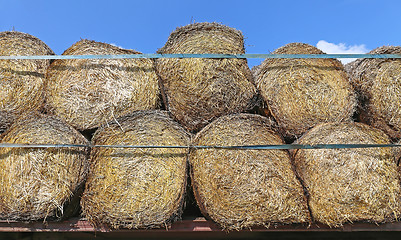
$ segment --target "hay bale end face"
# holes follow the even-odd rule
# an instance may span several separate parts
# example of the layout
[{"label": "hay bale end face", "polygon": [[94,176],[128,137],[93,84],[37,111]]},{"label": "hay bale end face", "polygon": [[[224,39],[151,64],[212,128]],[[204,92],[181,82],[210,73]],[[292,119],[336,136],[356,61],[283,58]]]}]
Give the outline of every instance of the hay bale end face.
[{"label": "hay bale end face", "polygon": [[[387,133],[391,138],[396,139],[401,138],[401,59],[358,59],[353,62],[347,64],[347,70],[351,77],[351,81],[357,91],[359,98],[359,104],[358,109],[360,113],[360,120],[368,124],[381,129]],[[401,54],[401,46],[383,46],[373,50],[368,54]]]},{"label": "hay bale end face", "polygon": [[[25,220],[29,221],[43,219],[59,219],[65,217],[69,214],[74,214],[74,209],[68,208],[67,203],[73,204],[72,199],[73,195],[79,191],[84,181],[89,167],[88,156],[88,148],[0,148],[0,218],[8,220]],[[1,143],[38,144],[76,144],[89,145],[86,139],[76,130],[57,119],[36,113],[31,113],[19,119],[4,133]]]},{"label": "hay bale end face", "polygon": [[[310,221],[310,217],[303,189],[292,168],[289,152],[285,150],[249,150],[227,149],[197,149],[191,151],[189,157],[193,189],[199,206],[204,215],[208,216],[226,230],[238,230],[255,226],[267,226],[271,223],[281,223],[285,224],[296,223],[302,223]],[[193,145],[221,145],[225,146],[270,144],[277,145],[284,144],[283,140],[268,127],[271,123],[268,118],[250,114],[236,114],[222,117],[207,126],[198,133],[193,141]]]},{"label": "hay bale end face", "polygon": [[[309,204],[313,218],[317,221],[333,227],[338,227],[347,222],[366,221],[378,223],[392,221],[399,217],[401,212],[401,195],[400,178],[393,149],[389,148],[367,148],[363,149],[338,149],[298,150],[294,152],[294,161],[297,171],[309,193]],[[389,144],[391,139],[381,131],[361,123],[328,123],[316,126],[299,139],[298,144]]]},{"label": "hay bale end face", "polygon": [[[256,84],[267,104],[269,111],[276,120],[281,130],[279,131],[287,138],[292,138],[301,136],[305,131],[322,122],[330,122],[351,121],[356,105],[356,100],[354,92],[343,66],[338,60],[332,59],[266,59],[259,67],[255,68],[255,78]],[[301,43],[290,43],[274,51],[273,54],[324,54],[322,51],[310,45]]]},{"label": "hay bale end face", "polygon": [[[48,83],[47,82],[46,110],[52,115],[54,115],[67,122],[78,129],[83,130],[95,128],[112,120],[138,110],[147,110],[159,108],[159,97],[160,93],[158,83],[158,78],[155,72],[152,60],[148,59],[71,59],[69,60],[57,60],[52,63],[46,75]],[[138,54],[139,52],[119,48],[109,44],[86,40],[81,40],[73,45],[64,52],[63,55],[103,55],[126,54]]]},{"label": "hay bale end face", "polygon": [[[50,63],[50,60],[0,60],[0,130],[5,129],[17,118],[23,113],[38,110],[43,107],[44,97],[45,72]],[[43,42],[34,36],[24,33],[13,31],[8,32],[0,32],[0,55],[4,56],[33,55],[54,55],[53,51]]]},{"label": "hay bale end face", "polygon": [[[257,101],[257,92],[252,75],[245,59],[156,59],[156,66],[163,88],[165,104],[176,120],[182,124],[189,131],[196,132],[213,120],[222,115],[243,112],[253,108]],[[157,52],[164,54],[180,53],[199,54],[207,53],[224,54],[245,54],[242,32],[217,23],[196,23],[178,28],[170,35],[166,45]]]},{"label": "hay bale end face", "polygon": [[[187,159],[187,149],[166,149],[158,148],[154,149],[134,148],[99,148],[92,149],[91,157],[92,163],[90,172],[82,199],[83,213],[94,225],[107,224],[114,228],[145,228],[162,227],[181,217],[187,175],[186,171]],[[125,145],[188,146],[190,141],[190,135],[179,125],[168,116],[166,112],[154,111],[139,111],[120,119],[116,122],[112,123],[97,130],[92,140],[94,145]]]}]

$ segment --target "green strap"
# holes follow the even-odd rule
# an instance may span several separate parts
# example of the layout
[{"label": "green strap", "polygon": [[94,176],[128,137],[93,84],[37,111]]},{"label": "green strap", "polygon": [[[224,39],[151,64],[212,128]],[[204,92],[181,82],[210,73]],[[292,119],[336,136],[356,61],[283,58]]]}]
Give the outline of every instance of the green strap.
[{"label": "green strap", "polygon": [[401,54],[123,54],[121,55],[52,55],[30,56],[0,56],[0,60],[31,60],[35,59],[39,60],[48,59],[132,59],[145,58],[149,59],[170,58],[176,58],[180,59],[187,58],[198,58],[221,59],[225,58],[236,59],[240,59],[255,58],[259,59],[274,58],[296,58],[300,59],[309,58],[315,59],[326,58],[385,58],[383,59],[391,58],[396,59],[401,58]]},{"label": "green strap", "polygon": [[259,150],[292,149],[344,149],[367,148],[372,148],[395,147],[401,147],[401,144],[317,144],[313,145],[305,144],[294,144],[272,145],[250,145],[228,146],[209,145],[193,146],[167,146],[145,145],[91,145],[69,144],[22,144],[0,143],[0,148],[78,148],[143,148],[178,148],[201,149],[226,149],[249,150]]}]

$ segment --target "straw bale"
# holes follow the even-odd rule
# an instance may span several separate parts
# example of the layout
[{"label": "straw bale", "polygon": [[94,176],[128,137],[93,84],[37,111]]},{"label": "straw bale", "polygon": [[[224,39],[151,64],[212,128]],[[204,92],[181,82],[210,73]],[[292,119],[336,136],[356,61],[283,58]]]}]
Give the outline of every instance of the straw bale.
[{"label": "straw bale", "polygon": [[[245,59],[192,59],[156,59],[156,69],[161,79],[165,104],[176,120],[182,124],[189,131],[196,132],[216,118],[226,114],[242,112],[253,108],[257,101],[257,92],[252,75]],[[164,47],[157,51],[162,54],[184,53],[193,54],[204,54],[208,53],[221,54],[245,54],[243,35],[240,31],[217,23],[196,23],[175,29],[169,37]]]},{"label": "straw bale", "polygon": [[[0,60],[0,132],[6,128],[22,113],[30,111],[38,110],[43,106],[44,96],[44,87],[45,79],[44,74],[50,62],[49,60]],[[0,55],[4,56],[33,55],[54,55],[53,51],[43,42],[34,36],[24,33],[13,31],[0,32]]]},{"label": "straw bale", "polygon": [[[203,214],[218,223],[225,230],[238,230],[260,225],[268,227],[272,223],[281,223],[285,224],[309,222],[310,218],[305,196],[302,187],[293,170],[288,150],[249,150],[227,149],[195,149],[190,152],[189,158],[194,195]],[[271,121],[267,118],[258,115],[244,114],[224,115],[207,126],[198,133],[193,141],[193,145],[214,145],[227,146],[271,144],[276,145],[284,144],[283,140],[269,128]]]},{"label": "straw bale", "polygon": [[[74,214],[78,201],[73,205],[74,194],[78,193],[82,187],[89,167],[88,155],[89,149],[85,148],[0,148],[0,219],[13,220],[20,220],[59,219],[68,217],[68,214]],[[54,118],[37,113],[30,113],[15,121],[4,134],[1,143],[38,144],[89,144],[85,138],[77,131],[63,122]]]},{"label": "straw bale", "polygon": [[[187,160],[187,149],[179,149],[111,148],[99,148],[92,149],[91,158],[92,163],[85,190],[81,203],[84,215],[95,225],[107,224],[114,228],[145,228],[164,227],[171,222],[181,217],[187,176],[186,170]],[[92,140],[94,145],[123,145],[188,146],[190,141],[190,135],[177,123],[170,118],[166,112],[156,111],[139,111],[118,120],[97,130]]]},{"label": "straw bale", "polygon": [[[158,78],[155,72],[152,60],[147,59],[73,59],[71,60],[57,60],[52,63],[47,72],[46,77],[48,82],[47,86],[46,109],[51,115],[55,115],[80,130],[90,129],[95,128],[112,120],[137,110],[147,110],[159,108],[159,95]],[[139,52],[123,49],[109,44],[86,40],[81,40],[73,45],[64,52],[63,55],[106,55],[129,54],[139,54]]]},{"label": "straw bale", "polygon": [[[269,110],[276,120],[281,130],[279,131],[287,138],[292,138],[301,136],[307,130],[321,122],[330,122],[351,121],[356,105],[355,94],[342,64],[337,59],[265,59],[258,68],[255,68],[255,78],[256,84],[267,104]],[[324,54],[322,51],[310,45],[301,43],[290,43],[274,51],[273,54]]]},{"label": "straw bale", "polygon": [[[312,216],[315,220],[333,227],[338,227],[347,222],[366,221],[377,223],[393,221],[400,216],[401,205],[401,195],[400,178],[394,153],[391,148],[367,148],[351,149],[338,149],[298,150],[294,152],[294,162],[297,171],[309,193],[309,204]],[[299,144],[390,144],[390,138],[380,130],[361,123],[326,123],[316,126],[299,139]]]},{"label": "straw bale", "polygon": [[[401,59],[358,59],[353,62],[347,64],[346,68],[351,77],[351,81],[357,91],[359,99],[359,104],[358,108],[360,115],[360,121],[361,121],[383,130],[393,139],[397,139],[401,138]],[[369,52],[369,54],[401,54],[401,46],[382,46]]]}]

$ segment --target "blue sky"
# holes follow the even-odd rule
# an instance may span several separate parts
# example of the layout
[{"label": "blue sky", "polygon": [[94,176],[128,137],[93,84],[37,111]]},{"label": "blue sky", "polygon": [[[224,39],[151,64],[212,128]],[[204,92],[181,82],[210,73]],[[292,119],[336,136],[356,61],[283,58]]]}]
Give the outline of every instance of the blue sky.
[{"label": "blue sky", "polygon": [[[0,31],[16,30],[31,34],[41,39],[59,55],[76,41],[84,38],[113,44],[145,53],[153,53],[165,43],[169,35],[175,28],[194,22],[218,22],[242,31],[245,38],[246,53],[268,53],[290,42],[304,42],[315,46],[320,42],[320,48],[327,53],[351,53],[364,52],[383,45],[401,45],[401,1],[397,0],[366,1],[360,0],[292,0],[259,1],[253,0],[162,0],[158,1],[114,0],[59,0],[0,0]],[[262,60],[249,60],[251,66],[258,64]]]}]

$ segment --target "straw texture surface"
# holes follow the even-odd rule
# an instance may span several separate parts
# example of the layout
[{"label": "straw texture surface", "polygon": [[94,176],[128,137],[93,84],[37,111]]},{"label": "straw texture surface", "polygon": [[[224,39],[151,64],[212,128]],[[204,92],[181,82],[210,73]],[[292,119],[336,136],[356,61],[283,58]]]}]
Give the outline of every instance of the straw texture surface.
[{"label": "straw texture surface", "polygon": [[[156,60],[156,68],[162,82],[165,103],[168,109],[177,121],[181,123],[188,131],[196,132],[213,120],[222,115],[241,112],[251,109],[256,105],[257,93],[250,70],[245,59],[160,59]],[[227,54],[240,54],[245,53],[243,38],[241,31],[216,23],[197,23],[178,28],[170,35],[166,44],[157,52],[163,54],[177,53],[200,54],[204,53]]]},{"label": "straw texture surface", "polygon": [[[82,199],[83,213],[94,225],[107,224],[114,228],[145,228],[164,227],[181,216],[187,177],[187,149],[144,149],[100,148],[92,149],[91,158],[92,164],[85,191]],[[165,146],[172,145],[188,146],[190,141],[190,135],[164,112],[156,111],[139,111],[101,128],[97,130],[92,141],[97,145],[161,145]]]},{"label": "straw texture surface", "polygon": [[[276,120],[282,134],[287,138],[300,137],[305,131],[322,122],[332,122],[351,121],[356,105],[356,98],[352,87],[343,66],[338,60],[332,59],[266,59],[260,66],[254,69],[256,84],[266,102],[270,113]],[[322,51],[310,45],[301,43],[290,43],[274,51],[273,54],[324,54]]]},{"label": "straw texture surface", "polygon": [[[356,61],[349,63],[346,67],[351,77],[351,81],[358,93],[359,99],[359,112],[361,121],[383,130],[394,139],[401,139],[401,59],[357,59]],[[369,54],[401,54],[401,46],[383,46],[369,52]]]},{"label": "straw texture surface", "polygon": [[[74,209],[69,208],[68,203],[72,204],[73,195],[79,192],[85,179],[89,167],[88,154],[90,149],[84,148],[0,148],[0,218],[8,220],[25,220],[29,221],[43,219],[60,219],[65,217],[69,214],[74,214]],[[37,113],[31,113],[15,121],[10,128],[4,133],[1,143],[38,144],[79,144],[88,145],[87,140],[77,131],[63,122],[54,118]]]},{"label": "straw texture surface", "polygon": [[[112,120],[130,113],[137,110],[147,110],[159,108],[159,98],[160,92],[158,84],[158,78],[154,70],[154,66],[152,60],[148,59],[72,59],[70,60],[57,60],[52,63],[47,72],[46,77],[48,82],[46,92],[46,110],[51,114],[59,117],[78,129],[83,130],[95,128]],[[81,40],[73,45],[64,52],[63,55],[91,55],[124,54],[138,54],[139,52],[119,48],[109,44],[86,40]]]},{"label": "straw texture surface", "polygon": [[[366,148],[364,149],[336,149],[298,150],[294,152],[294,161],[297,171],[309,193],[309,204],[313,218],[317,221],[336,227],[342,226],[345,222],[366,221],[378,223],[392,221],[400,216],[401,202],[400,178],[395,157],[392,148]],[[308,132],[299,140],[299,144],[389,144],[391,139],[381,131],[361,123],[327,123],[316,126]]]},{"label": "straw texture surface", "polygon": [[[284,223],[284,224],[309,222],[310,218],[305,196],[302,187],[293,170],[289,153],[285,150],[249,150],[227,149],[197,149],[190,152],[191,175],[195,196],[202,212],[220,225],[225,230],[238,230],[255,226],[268,226],[272,223]],[[284,144],[283,140],[269,128],[271,121],[267,118],[261,116],[249,114],[236,114],[221,117],[210,124],[197,134],[192,145],[221,145],[225,146],[271,144]]]},{"label": "straw texture surface", "polygon": [[[44,89],[45,79],[44,75],[50,62],[49,60],[0,60],[0,132],[5,130],[10,124],[24,112],[38,110],[43,107],[44,97]],[[32,55],[54,55],[53,51],[43,42],[39,39],[31,35],[24,33],[13,31],[8,32],[0,32],[0,55],[5,56]]]}]

